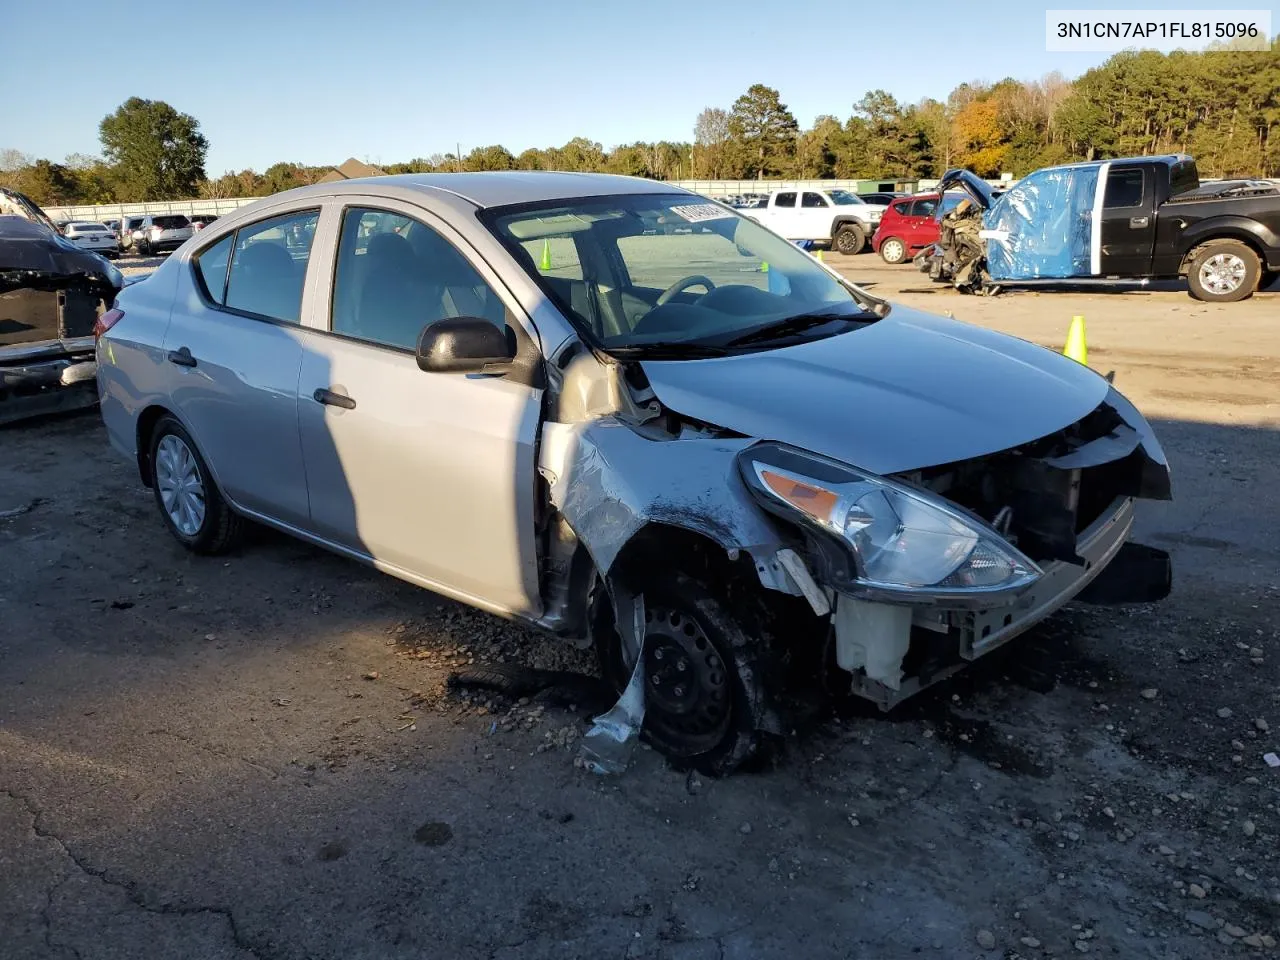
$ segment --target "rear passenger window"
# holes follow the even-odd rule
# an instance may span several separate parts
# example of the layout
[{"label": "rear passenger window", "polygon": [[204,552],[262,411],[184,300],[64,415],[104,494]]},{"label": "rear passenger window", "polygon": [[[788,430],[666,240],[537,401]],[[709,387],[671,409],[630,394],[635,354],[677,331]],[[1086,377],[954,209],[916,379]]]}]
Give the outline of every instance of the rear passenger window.
[{"label": "rear passenger window", "polygon": [[777,194],[774,203],[774,207],[779,207],[794,208],[796,204],[796,193],[787,192]]},{"label": "rear passenger window", "polygon": [[235,235],[233,256],[228,274],[225,305],[230,308],[290,323],[299,323],[304,279],[319,211],[305,211],[274,218],[241,228]]},{"label": "rear passenger window", "polygon": [[234,235],[229,235],[197,254],[196,263],[197,271],[205,293],[211,300],[220,305],[224,303],[226,283],[227,266]]},{"label": "rear passenger window", "polygon": [[1135,207],[1142,204],[1144,191],[1144,170],[1131,168],[1109,171],[1104,198],[1104,208],[1120,208]]},{"label": "rear passenger window", "polygon": [[344,213],[333,292],[331,331],[373,343],[413,351],[425,325],[447,317],[467,316],[484,318],[505,329],[505,306],[477,271],[449,241],[423,223],[395,213],[365,208],[349,208]]}]

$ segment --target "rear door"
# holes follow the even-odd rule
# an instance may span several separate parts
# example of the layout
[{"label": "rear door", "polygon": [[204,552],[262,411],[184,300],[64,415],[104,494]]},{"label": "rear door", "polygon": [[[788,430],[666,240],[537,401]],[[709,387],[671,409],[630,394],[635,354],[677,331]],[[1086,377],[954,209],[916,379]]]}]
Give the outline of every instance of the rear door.
[{"label": "rear door", "polygon": [[832,235],[832,220],[833,212],[829,199],[819,192],[813,191],[804,191],[801,196],[799,212],[798,231],[794,239],[829,239]]},{"label": "rear door", "polygon": [[1105,276],[1140,277],[1150,274],[1156,231],[1156,219],[1154,215],[1154,171],[1143,165],[1112,164],[1107,175],[1101,221],[1101,274]]},{"label": "rear door", "polygon": [[445,317],[478,316],[502,328],[519,349],[539,352],[531,330],[517,316],[518,307],[492,269],[443,222],[417,207],[380,198],[353,198],[325,209],[338,245],[325,255],[326,275],[316,281],[323,293],[310,302],[299,392],[301,433],[310,493],[311,529],[323,538],[375,562],[382,569],[490,608],[533,613],[539,609],[535,539],[535,448],[543,390],[512,376],[427,373],[418,368],[414,349],[423,326]]},{"label": "rear door", "polygon": [[303,349],[300,328],[307,271],[314,268],[309,246],[289,248],[284,241],[294,225],[316,223],[320,211],[315,207],[276,214],[246,225],[200,249],[187,265],[192,277],[181,281],[163,346],[171,369],[170,395],[224,492],[243,508],[290,525],[305,527],[309,515],[306,482],[298,428],[298,378]]}]

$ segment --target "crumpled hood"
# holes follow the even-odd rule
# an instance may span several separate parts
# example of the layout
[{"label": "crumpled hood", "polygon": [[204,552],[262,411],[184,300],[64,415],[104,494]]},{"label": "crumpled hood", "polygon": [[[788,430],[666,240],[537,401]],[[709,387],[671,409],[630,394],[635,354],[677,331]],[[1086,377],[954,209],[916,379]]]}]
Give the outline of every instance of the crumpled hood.
[{"label": "crumpled hood", "polygon": [[109,304],[122,285],[122,278],[118,271],[99,255],[79,248],[40,222],[11,215],[0,215],[0,292],[27,287],[38,289],[62,289],[79,284],[97,293]]},{"label": "crumpled hood", "polygon": [[641,362],[658,399],[676,412],[760,439],[773,439],[880,474],[890,474],[973,458],[1038,439],[1083,418],[1103,401],[1111,387],[1105,379],[1082,365],[1024,340],[895,305],[890,316],[857,331],[789,347],[723,358]]}]

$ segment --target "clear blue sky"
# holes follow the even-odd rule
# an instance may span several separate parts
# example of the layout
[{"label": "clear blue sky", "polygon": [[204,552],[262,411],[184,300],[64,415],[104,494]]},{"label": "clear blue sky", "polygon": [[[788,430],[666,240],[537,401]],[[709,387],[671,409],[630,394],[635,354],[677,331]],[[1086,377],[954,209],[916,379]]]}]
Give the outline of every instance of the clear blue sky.
[{"label": "clear blue sky", "polygon": [[[499,142],[512,150],[559,145],[580,134],[609,146],[634,140],[691,139],[695,115],[707,105],[727,107],[754,81],[777,87],[803,126],[825,112],[844,118],[864,91],[881,86],[905,102],[945,95],[963,80],[1031,79],[1055,68],[1071,78],[1106,59],[1107,53],[1045,53],[1044,10],[1072,5],[919,0],[804,5],[773,0],[647,0],[641,3],[568,0],[376,0],[369,2],[229,0],[213,3],[78,3],[64,8],[36,2],[5,4],[5,54],[0,59],[0,95],[5,103],[0,145],[59,160],[70,152],[98,153],[97,123],[130,95],[164,100],[197,119],[209,141],[208,174],[286,160],[309,164],[338,163],[350,155],[385,163]],[[1165,0],[1160,7],[1210,6]]]}]

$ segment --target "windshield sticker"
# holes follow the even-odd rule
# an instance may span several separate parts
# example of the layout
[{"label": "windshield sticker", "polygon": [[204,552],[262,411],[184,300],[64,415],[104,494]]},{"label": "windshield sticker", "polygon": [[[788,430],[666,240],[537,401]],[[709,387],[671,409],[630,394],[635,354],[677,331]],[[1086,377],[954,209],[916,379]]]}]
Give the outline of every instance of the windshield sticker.
[{"label": "windshield sticker", "polygon": [[670,207],[671,211],[689,223],[697,223],[711,220],[731,218],[736,214],[718,205],[709,203],[707,204],[694,204]]}]

